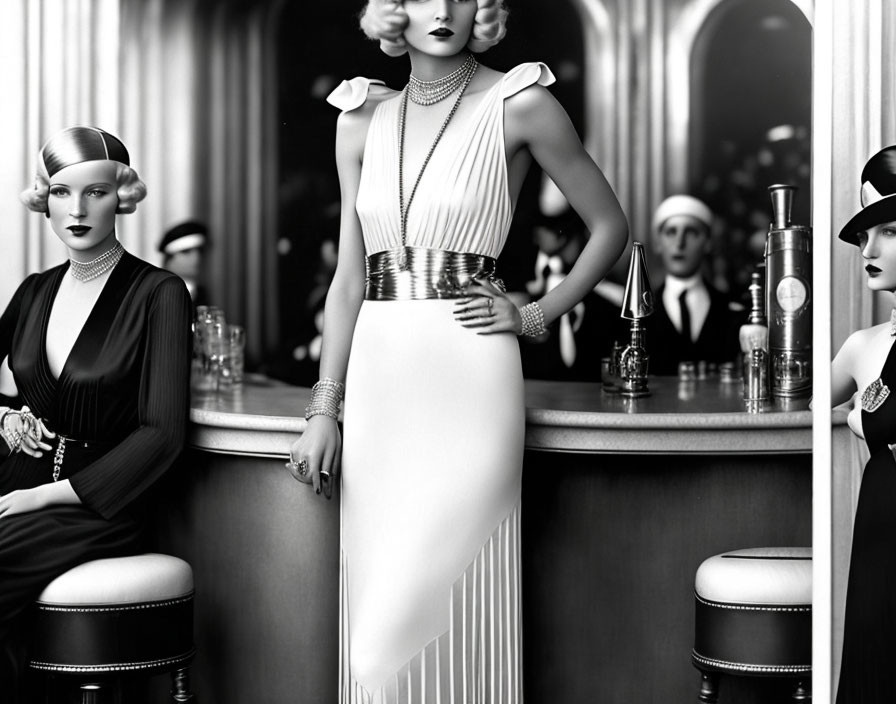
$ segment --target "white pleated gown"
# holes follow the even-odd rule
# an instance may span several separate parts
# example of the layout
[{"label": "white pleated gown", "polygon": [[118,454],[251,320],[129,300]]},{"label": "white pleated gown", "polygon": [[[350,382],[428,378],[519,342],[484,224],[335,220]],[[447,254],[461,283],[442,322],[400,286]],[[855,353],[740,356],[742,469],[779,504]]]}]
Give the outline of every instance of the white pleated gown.
[{"label": "white pleated gown", "polygon": [[[364,301],[355,328],[346,383],[342,477],[341,661],[340,694],[342,704],[515,704],[522,701],[519,507],[524,434],[524,396],[518,344],[513,334],[479,335],[453,320],[454,300]],[[503,134],[503,99],[534,83],[550,84],[554,78],[542,63],[520,64],[449,125],[420,182],[408,218],[408,245],[497,257],[506,241],[513,209],[509,196]],[[380,98],[369,128],[357,203],[368,256],[400,244],[397,198],[398,94],[385,95],[376,87]],[[368,80],[356,79],[343,83],[329,100],[345,111],[361,105],[368,96]]]}]

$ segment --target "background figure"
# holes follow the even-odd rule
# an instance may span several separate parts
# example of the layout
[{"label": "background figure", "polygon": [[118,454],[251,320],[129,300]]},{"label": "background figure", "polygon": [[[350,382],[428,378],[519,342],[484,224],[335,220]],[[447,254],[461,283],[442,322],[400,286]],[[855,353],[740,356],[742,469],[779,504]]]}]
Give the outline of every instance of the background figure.
[{"label": "background figure", "polygon": [[654,247],[661,257],[665,271],[665,279],[656,292],[657,309],[648,322],[647,345],[650,356],[650,373],[660,375],[674,375],[678,373],[678,364],[683,361],[722,363],[734,361],[739,353],[739,327],[746,320],[743,306],[729,299],[727,295],[713,287],[704,276],[702,266],[710,251],[713,214],[702,201],[687,195],[675,195],[664,200],[656,210],[653,221]]},{"label": "background figure", "polygon": [[307,281],[296,292],[292,311],[296,332],[287,338],[285,347],[280,353],[265,360],[262,371],[268,376],[297,386],[311,386],[317,380],[323,339],[324,307],[326,296],[336,268],[338,256],[336,237],[325,236],[318,247],[319,254],[312,271],[310,263],[304,262],[304,269],[311,272],[306,277]]},{"label": "background figure", "polygon": [[[623,339],[626,332],[620,313],[620,303],[607,297],[600,285],[585,296],[573,309],[548,326],[548,335],[537,339],[522,338],[521,351],[524,376],[528,378],[560,380],[600,381],[600,357],[608,356],[616,339]],[[539,214],[534,221],[533,240],[537,248],[534,267],[534,277],[526,283],[527,292],[533,300],[541,297],[561,283],[578,258],[588,239],[587,232],[581,219],[573,210],[568,208],[557,215]]]},{"label": "background figure", "polygon": [[158,249],[163,255],[162,267],[178,275],[186,284],[194,305],[209,305],[209,300],[205,285],[205,273],[204,269],[206,248],[209,244],[209,234],[207,226],[202,223],[194,221],[187,221],[173,227],[166,232],[159,244]]}]

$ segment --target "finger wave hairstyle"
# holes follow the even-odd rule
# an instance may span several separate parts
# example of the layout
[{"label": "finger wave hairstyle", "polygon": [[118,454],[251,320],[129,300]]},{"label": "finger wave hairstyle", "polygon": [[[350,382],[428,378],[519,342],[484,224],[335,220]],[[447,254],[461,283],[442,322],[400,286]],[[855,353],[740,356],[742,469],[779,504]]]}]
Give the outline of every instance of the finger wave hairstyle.
[{"label": "finger wave hairstyle", "polygon": [[[360,16],[360,25],[362,30],[369,38],[379,41],[381,50],[389,56],[399,56],[406,53],[407,49],[403,34],[408,22],[408,17],[401,3],[393,0],[369,0]],[[466,47],[473,53],[482,53],[503,39],[506,33],[506,21],[508,14],[503,0],[476,0],[478,7],[470,39]]]},{"label": "finger wave hairstyle", "polygon": [[118,138],[96,127],[72,127],[60,131],[48,140],[39,152],[37,171],[33,185],[20,194],[21,201],[32,211],[48,214],[48,196],[51,176],[69,165],[94,160],[111,160],[116,162],[116,181],[118,201],[117,213],[133,213],[136,209],[137,203],[145,198],[147,189],[135,170],[130,167],[127,149]]}]

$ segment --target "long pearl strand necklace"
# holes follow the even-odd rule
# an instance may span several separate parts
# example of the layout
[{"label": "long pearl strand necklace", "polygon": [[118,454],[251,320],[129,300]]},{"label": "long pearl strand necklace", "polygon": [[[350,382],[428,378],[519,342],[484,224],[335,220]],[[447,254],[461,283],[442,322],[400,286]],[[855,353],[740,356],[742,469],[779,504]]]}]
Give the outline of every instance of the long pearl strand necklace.
[{"label": "long pearl strand necklace", "polygon": [[[459,92],[452,107],[440,128],[423,162],[406,203],[404,197],[404,156],[407,101],[412,92],[412,82],[408,83],[402,93],[399,120],[399,143],[398,166],[400,225],[401,251],[399,257],[399,268],[404,271],[407,267],[407,219],[409,209],[424,171],[449,123],[457,110],[463,96],[479,65],[471,53],[458,70],[443,78],[429,83],[436,83],[447,79],[461,71],[459,84],[454,78],[451,83],[456,83],[450,92],[432,102],[437,102],[459,88]],[[411,76],[411,81],[418,80]],[[417,104],[415,97],[410,97]]]},{"label": "long pearl strand necklace", "polygon": [[79,262],[71,258],[69,271],[72,277],[81,282],[88,282],[101,276],[115,266],[121,258],[125,250],[119,241],[116,240],[112,248],[108,250],[95,259],[88,262]]}]

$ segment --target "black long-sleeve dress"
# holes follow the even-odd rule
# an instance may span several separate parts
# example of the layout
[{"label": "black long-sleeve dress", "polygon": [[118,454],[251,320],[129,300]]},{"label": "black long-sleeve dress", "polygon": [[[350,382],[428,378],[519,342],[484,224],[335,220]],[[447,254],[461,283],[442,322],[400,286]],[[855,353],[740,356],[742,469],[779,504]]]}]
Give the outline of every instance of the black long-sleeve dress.
[{"label": "black long-sleeve dress", "polygon": [[[125,253],[110,275],[57,380],[52,375],[46,353],[46,334],[53,302],[68,263],[29,277],[21,284],[0,320],[0,359],[7,356],[22,400],[54,432],[67,438],[59,479],[68,479],[83,504],[52,506],[35,512],[0,518],[0,691],[6,696],[17,688],[25,656],[24,633],[29,605],[52,579],[84,561],[132,553],[139,549],[144,491],[164,473],[182,449],[189,406],[189,389],[191,300],[182,279]],[[57,439],[48,441],[54,448],[38,459],[24,453],[13,454],[0,464],[0,494],[52,482]]]},{"label": "black long-sleeve dress", "polygon": [[[837,695],[837,704],[888,704],[894,701],[892,671],[896,658],[896,460],[888,445],[896,441],[896,394],[890,393],[875,411],[861,410],[862,428],[871,455],[863,473],[854,526],[847,593],[841,673]],[[896,389],[896,343],[891,348],[880,376],[880,382],[892,391]]]}]

